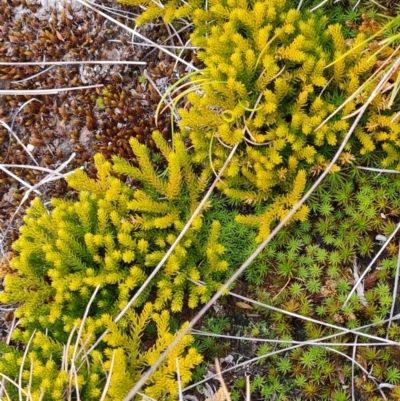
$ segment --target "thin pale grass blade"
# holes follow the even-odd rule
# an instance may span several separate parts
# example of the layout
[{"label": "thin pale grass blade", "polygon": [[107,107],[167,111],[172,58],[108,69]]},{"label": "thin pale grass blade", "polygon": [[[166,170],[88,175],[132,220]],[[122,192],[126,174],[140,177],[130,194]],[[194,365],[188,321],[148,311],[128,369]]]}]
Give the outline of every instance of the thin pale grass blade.
[{"label": "thin pale grass blade", "polygon": [[316,6],[311,9],[310,11],[313,12],[324,5],[325,4],[330,0],[324,0]]},{"label": "thin pale grass blade", "polygon": [[400,314],[397,315],[389,319],[384,320],[380,322],[362,326],[354,329],[350,329],[335,325],[322,321],[317,320],[306,316],[297,314],[293,312],[288,311],[257,301],[251,299],[241,295],[230,292],[228,294],[234,297],[258,306],[266,308],[270,310],[313,323],[337,330],[341,332],[334,335],[335,336],[339,335],[343,335],[351,333],[357,335],[363,336],[369,340],[373,340],[389,345],[400,345],[400,342],[398,342],[371,335],[360,331],[361,330],[380,324],[382,324],[390,320],[396,320],[400,319]]},{"label": "thin pale grass blade", "polygon": [[[5,378],[3,378],[2,381],[2,383],[0,383],[0,391],[1,393],[4,391],[7,401],[12,401],[8,393],[4,387],[3,388],[3,383],[5,380]],[[3,396],[2,395],[2,394],[0,396],[1,397]],[[1,398],[0,399],[3,399]]]},{"label": "thin pale grass blade", "polygon": [[[187,24],[180,29],[178,30],[177,31],[173,24],[167,24],[165,25],[168,31],[169,35],[169,37],[162,43],[165,43],[170,40],[171,42],[172,47],[179,51],[178,56],[180,59],[182,55],[185,50],[196,50],[200,48],[198,48],[190,46],[191,40],[191,39],[187,40],[185,43],[182,39],[179,34],[188,30],[194,26],[194,24],[189,22],[187,22]],[[179,42],[180,42],[181,46],[175,46],[173,40],[174,37],[178,38]],[[178,62],[176,60],[173,69],[175,72],[178,66]],[[169,47],[170,46],[163,45],[167,47],[168,49]],[[173,33],[170,33],[172,29]],[[188,3],[183,2],[186,4]]]},{"label": "thin pale grass blade", "polygon": [[85,322],[89,313],[90,308],[100,288],[99,284],[95,289],[88,303],[86,308],[78,331],[77,336],[75,343],[73,355],[71,360],[74,361],[76,360],[77,351],[82,334]]},{"label": "thin pale grass blade", "polygon": [[[181,46],[163,45],[166,49],[172,49],[181,51],[182,50],[187,50],[196,51],[200,49],[199,47],[189,46],[187,46],[186,44]],[[148,47],[149,45],[145,43],[137,42],[133,42],[129,41],[127,42],[131,45],[144,47]],[[121,40],[115,39],[111,39],[107,42],[120,43],[122,43]]]},{"label": "thin pale grass blade", "polygon": [[[2,373],[0,371],[0,377],[4,378],[2,379],[7,381],[12,384],[17,388],[19,388],[19,384],[13,380]],[[26,396],[27,396],[27,394],[22,388],[20,392]],[[6,391],[2,384],[2,390]],[[20,400],[22,399],[20,398],[19,398]]]},{"label": "thin pale grass blade", "polygon": [[[209,153],[209,160],[210,166],[215,177],[217,180],[217,177],[219,180],[223,185],[227,186],[227,184],[221,179],[223,178],[219,178],[218,174],[214,167],[214,164],[212,160],[212,150],[213,140],[215,136],[215,131],[214,131],[210,140]],[[231,150],[228,146],[223,143],[223,141],[220,141],[223,146],[227,147]]]},{"label": "thin pale grass blade", "polygon": [[[312,340],[312,343],[306,340],[305,341],[289,340],[284,340],[261,338],[230,335],[218,334],[209,332],[205,332],[195,329],[191,333],[193,335],[209,337],[239,341],[248,341],[272,344],[293,345],[301,345],[299,346],[313,345],[321,347],[331,347],[335,346],[346,347],[353,347],[356,345],[360,347],[383,346],[387,346],[392,345],[399,346],[400,344],[399,342],[394,342],[391,344],[383,343],[380,339],[375,342],[362,343],[340,342],[325,342],[316,340]],[[349,333],[343,332],[341,333],[337,333],[318,339],[321,340],[331,338],[339,337]],[[379,325],[384,324],[388,320],[375,323],[373,325]],[[357,332],[357,336],[364,334]],[[359,330],[362,328],[357,328],[353,330]]]},{"label": "thin pale grass blade", "polygon": [[[226,144],[217,136],[216,139],[217,137],[218,142],[224,147],[229,150],[233,149],[232,148],[232,147]],[[215,136],[215,132],[214,130],[212,138],[214,138]],[[210,145],[209,150],[210,152],[211,147]]]},{"label": "thin pale grass blade", "polygon": [[35,163],[37,165],[39,164],[35,159],[29,150],[22,142],[19,138],[14,132],[12,128],[12,126],[10,126],[4,122],[5,121],[0,120],[0,124],[13,136],[18,143],[25,151],[28,155]]},{"label": "thin pale grass blade", "polygon": [[8,164],[0,164],[0,166],[4,167],[5,168],[19,168],[24,169],[35,170],[43,172],[48,173],[51,175],[54,175],[59,178],[65,178],[67,174],[62,174],[56,171],[57,170],[52,170],[44,167],[28,165]]},{"label": "thin pale grass blade", "polygon": [[[109,64],[113,65],[116,64],[139,65],[147,65],[147,62],[135,61],[131,61],[109,60],[90,60],[82,61],[72,60],[70,61],[52,61],[30,62],[0,62],[0,65],[8,66],[7,65],[13,66],[36,65],[42,66],[46,65],[57,66],[61,65],[90,64],[94,65],[99,64]],[[84,86],[80,88],[85,88]],[[46,72],[42,71],[41,73]]]},{"label": "thin pale grass blade", "polygon": [[395,385],[387,383],[381,383],[378,385],[378,389],[382,389],[387,388],[392,389],[396,387]]},{"label": "thin pale grass blade", "polygon": [[400,112],[397,112],[391,120],[391,123],[393,123],[396,119],[400,117]]},{"label": "thin pale grass blade", "polygon": [[2,165],[0,165],[0,170],[4,171],[6,174],[13,178],[25,187],[29,189],[30,191],[34,191],[37,195],[41,195],[40,191],[35,190],[33,186],[29,184],[19,177],[7,169]]},{"label": "thin pale grass blade", "polygon": [[[156,84],[152,79],[147,72],[147,70],[144,70],[143,74],[157,92],[162,99],[163,95],[159,89]],[[178,113],[177,113],[176,109],[172,109],[172,107],[171,106],[171,111],[172,111],[174,115],[176,120],[178,121],[179,119]],[[157,122],[156,123],[157,125]]]},{"label": "thin pale grass blade", "polygon": [[[255,357],[240,363],[234,365],[234,366],[224,369],[221,373],[225,374],[233,370],[237,370],[239,368],[243,368],[263,359],[269,358],[269,357],[283,353],[287,353],[289,351],[305,346],[318,346],[312,342],[315,340],[311,340],[311,341],[300,344],[269,352],[269,353]],[[187,391],[191,389],[195,388],[201,384],[203,384],[210,380],[218,377],[218,374],[210,375],[210,376],[200,381],[190,385],[183,389],[183,392]]]},{"label": "thin pale grass blade", "polygon": [[336,63],[342,60],[349,55],[359,48],[364,46],[368,43],[372,41],[372,40],[386,31],[396,22],[396,19],[394,19],[391,21],[374,34],[363,41],[343,54],[343,55],[336,59],[331,63],[326,66],[325,69],[326,69],[332,66]]},{"label": "thin pale grass blade", "polygon": [[251,401],[251,388],[250,379],[250,375],[247,374],[246,377],[246,401]]},{"label": "thin pale grass blade", "polygon": [[370,171],[376,172],[382,174],[400,174],[400,171],[396,170],[384,169],[375,168],[362,166],[356,166],[356,168],[361,170]]},{"label": "thin pale grass blade", "polygon": [[31,391],[32,382],[33,374],[33,360],[31,357],[30,362],[31,362],[30,369],[30,373],[27,392],[28,393],[27,396],[26,401],[28,401],[32,398]]},{"label": "thin pale grass blade", "polygon": [[319,97],[321,97],[324,92],[328,87],[333,80],[333,76],[332,78],[330,78],[328,82],[326,84],[322,89],[320,93],[319,92]]},{"label": "thin pale grass blade", "polygon": [[[89,334],[86,340],[82,343],[80,348],[76,356],[78,360],[78,357],[81,361],[81,364],[79,365],[78,370],[78,372],[85,363],[86,363],[88,369],[90,368],[90,364],[88,358],[88,354],[87,356],[86,349],[87,345],[91,339],[91,334]],[[82,357],[81,354],[84,354]]]},{"label": "thin pale grass blade", "polygon": [[[269,82],[273,81],[281,75],[284,71],[286,67],[287,66],[283,66],[272,78],[271,77]],[[263,72],[267,70],[264,70],[260,75],[260,77],[258,79],[262,76]]]},{"label": "thin pale grass blade", "polygon": [[[5,343],[7,344],[5,345],[9,345],[11,341],[11,337],[12,333],[17,326],[18,326],[19,322],[20,321],[16,321],[16,318],[14,314],[10,330],[9,332]],[[13,310],[15,310],[14,308]]]},{"label": "thin pale grass blade", "polygon": [[75,87],[63,88],[51,89],[29,90],[0,90],[0,96],[3,95],[31,95],[33,96],[38,95],[42,95],[57,94],[60,92],[70,91],[77,90],[97,88],[104,87],[103,83],[97,85],[91,85]]},{"label": "thin pale grass blade", "polygon": [[[374,346],[385,346],[390,345],[399,346],[400,342],[392,342],[378,337],[378,342],[352,343],[345,342],[335,343],[327,343],[323,341],[350,333],[360,336],[364,336],[366,334],[358,331],[378,325],[385,324],[390,320],[388,319],[382,321],[363,326],[353,330],[349,329],[345,329],[342,333],[333,334],[317,339],[305,341],[287,341],[287,343],[292,343],[297,344],[290,347],[286,347],[280,350],[269,353],[268,356],[274,355],[304,346],[318,346],[327,347],[338,346],[342,347],[345,346],[352,347],[356,344],[358,347],[367,346],[365,347]],[[236,365],[230,368],[224,369],[223,374],[239,367],[243,367],[247,364],[255,362],[265,357],[264,355]],[[187,387],[182,391],[186,391],[206,382],[218,376],[216,374]],[[209,333],[211,336],[223,338],[231,338],[236,340],[247,339],[243,337],[238,336],[216,335],[218,334]],[[284,343],[284,340],[274,340],[258,339],[265,342],[278,343]],[[400,318],[400,315],[396,315],[392,320]],[[249,338],[250,341],[257,339]],[[280,312],[284,313],[287,312],[283,310]]]},{"label": "thin pale grass blade", "polygon": [[147,401],[159,401],[157,400],[156,400],[153,398],[143,393],[139,392],[138,391],[138,395],[139,395],[144,398],[143,399],[142,401],[144,400]]},{"label": "thin pale grass blade", "polygon": [[322,126],[323,126],[332,118],[337,114],[338,114],[341,109],[343,109],[346,104],[350,102],[363,92],[368,86],[369,84],[370,83],[366,82],[351,95],[338,107],[315,128],[314,132],[318,131]]},{"label": "thin pale grass blade", "polygon": [[[78,372],[76,369],[74,362],[72,362],[71,369],[72,372],[73,370],[73,376],[76,394],[76,400],[79,401],[81,400],[80,396],[78,378]],[[72,401],[72,391],[70,391],[68,401]]]},{"label": "thin pale grass blade", "polygon": [[[15,84],[25,82],[37,77],[53,69],[56,66],[50,66],[50,67],[26,78],[19,80],[15,81],[11,81],[12,84]],[[13,63],[9,63],[13,65],[15,64]]]},{"label": "thin pale grass blade", "polygon": [[179,365],[179,358],[176,358],[175,363],[176,361],[176,371],[177,377],[178,389],[179,401],[183,401],[182,387],[181,383],[181,379]]},{"label": "thin pale grass blade", "polygon": [[[175,112],[177,104],[181,99],[190,93],[201,89],[199,88],[203,85],[209,84],[212,83],[208,80],[206,79],[196,80],[198,81],[188,83],[187,86],[191,84],[195,84],[197,86],[193,86],[180,93],[179,95],[169,101],[163,109],[159,114],[161,114],[168,108],[169,108]],[[168,90],[165,94],[169,95]],[[182,87],[187,85],[185,83]],[[181,87],[180,88],[177,89],[181,89]]]},{"label": "thin pale grass blade", "polygon": [[[263,57],[265,53],[268,49],[270,45],[278,36],[277,34],[276,34],[271,37],[271,38],[265,45],[259,54],[253,69],[253,71],[257,71],[256,70],[261,61],[262,56]],[[259,79],[261,78],[266,69],[264,69],[258,78]],[[279,75],[279,72],[278,73]]]},{"label": "thin pale grass blade", "polygon": [[32,334],[25,348],[25,349],[21,363],[19,372],[18,383],[18,388],[19,398],[21,401],[23,392],[25,396],[28,397],[28,394],[23,390],[22,385],[22,381],[23,371],[25,360],[26,360],[30,345],[36,333],[36,329],[35,329]]},{"label": "thin pale grass blade", "polygon": [[[281,313],[286,315],[292,317],[312,323],[316,324],[336,330],[342,333],[340,335],[351,333],[357,335],[361,335],[371,340],[379,341],[389,345],[396,345],[400,343],[393,341],[389,340],[385,340],[380,337],[375,336],[365,333],[358,331],[365,328],[370,327],[373,325],[364,326],[360,328],[356,329],[350,329],[339,326],[302,315],[272,306],[246,297],[232,292],[228,290],[227,294],[233,297],[241,300],[256,306],[265,308],[275,312]],[[191,280],[189,280],[194,283],[199,284]],[[400,318],[400,314],[397,318],[395,319]],[[339,335],[338,332],[335,336]],[[205,285],[203,283],[199,285]],[[391,320],[394,320],[393,316]]]},{"label": "thin pale grass blade", "polygon": [[[317,131],[319,129],[328,121],[334,116],[348,103],[354,99],[359,95],[371,85],[374,85],[374,80],[380,78],[384,73],[384,75],[378,85],[381,89],[387,82],[390,78],[391,74],[398,68],[399,64],[399,59],[397,59],[388,70],[384,71],[384,65],[380,66],[364,83],[337,108],[313,131]],[[355,116],[364,109],[362,105],[361,107],[352,113],[346,116],[342,117],[343,120],[351,118]],[[374,91],[375,96],[380,92],[375,89]],[[393,56],[392,54],[386,61],[386,64]]]},{"label": "thin pale grass blade", "polygon": [[385,395],[379,386],[378,382],[377,384],[377,379],[373,376],[358,362],[352,357],[333,348],[327,347],[326,349],[334,353],[338,354],[354,363],[369,379],[373,381],[377,388],[380,392],[384,400],[388,400],[387,399]]},{"label": "thin pale grass blade", "polygon": [[[169,41],[173,44],[172,38],[174,37],[178,38],[178,39],[182,46],[183,46],[183,41],[181,37],[179,35],[173,24],[165,24],[165,26],[168,32],[169,36],[164,42],[165,43]],[[172,30],[173,32],[173,33],[171,32]],[[186,2],[185,4],[187,4]]]},{"label": "thin pale grass blade", "polygon": [[99,401],[104,401],[107,395],[107,393],[111,383],[111,379],[114,366],[116,350],[114,348],[113,352],[110,367],[110,369],[108,373],[106,382],[102,392],[101,397]]},{"label": "thin pale grass blade", "polygon": [[226,401],[231,401],[231,399],[230,394],[228,390],[224,379],[222,374],[220,364],[218,359],[216,357],[215,361],[215,365],[220,382],[221,386],[223,390]]},{"label": "thin pale grass blade", "polygon": [[68,339],[66,345],[64,345],[63,350],[63,354],[62,361],[61,370],[68,371],[68,354],[70,345],[72,341],[73,336],[77,328],[76,324],[75,323],[68,337]]},{"label": "thin pale grass blade", "polygon": [[[19,320],[17,323],[16,318],[14,314],[13,319],[11,325],[11,327],[6,339],[5,344],[8,345],[9,345],[11,341],[11,337],[12,333],[17,326],[19,322]],[[9,399],[8,394],[5,388],[5,382],[6,378],[4,376],[0,384],[0,400],[2,397],[4,392]],[[15,309],[16,308],[11,309],[14,311]]]},{"label": "thin pale grass blade", "polygon": [[44,397],[45,394],[43,389],[41,389],[41,393],[39,398],[38,401],[42,401]]},{"label": "thin pale grass blade", "polygon": [[327,175],[336,162],[346,145],[358,124],[363,114],[377,93],[381,88],[381,81],[365,103],[364,108],[356,117],[350,129],[343,140],[338,150],[329,164],[326,169],[296,205],[291,210],[281,222],[275,227],[271,233],[256,249],[252,254],[213,296],[210,300],[198,313],[185,328],[175,339],[159,358],[157,362],[144,374],[138,382],[131,390],[124,401],[130,401],[141,388],[144,384],[165,359],[170,351],[182,340],[183,336],[190,332],[202,317],[212,306],[229,288],[233,283],[255,259],[276,235],[291,219],[308,198],[312,194]]},{"label": "thin pale grass blade", "polygon": [[86,7],[91,9],[105,18],[136,36],[150,45],[157,48],[188,67],[192,70],[198,70],[192,64],[187,62],[183,59],[178,57],[178,56],[154,42],[150,40],[143,35],[136,31],[128,27],[122,23],[113,18],[99,10],[98,8],[94,7],[86,2],[82,0],[75,0],[77,1]]},{"label": "thin pale grass blade", "polygon": [[[345,343],[347,342],[339,343],[326,343],[322,341],[329,339],[340,336],[348,333],[338,333],[316,339],[300,342],[292,346],[269,352],[269,353],[255,357],[251,359],[235,365],[231,367],[224,369],[221,373],[227,373],[233,370],[244,367],[263,359],[276,355],[290,351],[294,349],[299,348],[305,346],[316,346],[323,347],[332,351],[338,353],[338,351],[329,347],[336,346],[341,347],[345,346],[352,347],[356,345],[368,347],[369,346],[384,346],[381,341],[374,343]],[[198,385],[203,384],[212,379],[213,379],[219,376],[215,373],[200,381],[190,385],[183,389],[183,392],[190,390],[197,387]],[[359,335],[363,335],[365,333],[359,333]],[[399,346],[399,343],[395,343],[395,345]],[[220,335],[216,335],[216,337],[220,337]],[[381,322],[375,324],[381,324]],[[236,337],[240,339],[242,337]],[[350,359],[352,358],[346,356]]]},{"label": "thin pale grass blade", "polygon": [[399,240],[398,247],[399,247],[398,252],[398,258],[396,267],[396,271],[394,279],[394,284],[392,294],[392,304],[389,316],[390,320],[387,327],[386,339],[388,339],[389,335],[389,331],[392,321],[394,315],[394,311],[396,306],[396,300],[398,288],[398,284],[400,277],[400,242]]},{"label": "thin pale grass blade", "polygon": [[358,335],[356,335],[355,338],[355,344],[353,348],[352,357],[351,376],[351,389],[352,401],[355,401],[355,388],[354,384],[355,378],[355,362],[357,346],[356,344],[358,340]]},{"label": "thin pale grass blade", "polygon": [[[72,153],[69,159],[63,163],[55,170],[42,180],[33,186],[32,189],[28,189],[28,191],[26,191],[17,208],[13,214],[10,219],[7,227],[4,234],[3,239],[0,239],[0,244],[2,244],[6,235],[10,229],[13,221],[15,217],[18,213],[22,206],[29,197],[29,194],[34,190],[44,184],[48,182],[60,179],[60,177],[57,174],[67,166],[72,161],[75,156],[75,153]],[[72,173],[73,172],[64,173],[64,177]],[[55,178],[54,175],[57,175]],[[0,167],[1,170],[1,164]]]},{"label": "thin pale grass blade", "polygon": [[354,280],[359,283],[357,287],[356,286],[356,291],[359,301],[363,306],[367,306],[369,304],[368,303],[365,297],[364,286],[363,282],[359,280],[360,276],[359,275],[359,271],[357,263],[356,258],[354,258],[353,263],[353,272]]},{"label": "thin pale grass blade", "polygon": [[392,107],[395,99],[399,91],[400,87],[400,74],[398,74],[396,80],[394,84],[394,87],[392,91],[388,106],[390,108]]},{"label": "thin pale grass blade", "polygon": [[[121,9],[117,9],[112,7],[109,7],[99,3],[93,2],[95,1],[88,0],[89,3],[99,8],[107,11],[111,13],[125,18],[134,21],[140,15],[136,13],[134,13],[134,12]],[[130,15],[134,16],[134,18],[130,18],[126,15]]]},{"label": "thin pale grass blade", "polygon": [[[38,99],[34,98],[32,98],[23,103],[18,109],[14,115],[11,124],[9,133],[10,132],[16,138],[17,138],[19,144],[23,144],[22,143],[14,132],[14,126],[15,120],[18,115],[23,108],[31,102],[34,101],[41,103]],[[33,156],[29,149],[23,145],[22,145],[24,149],[37,166],[39,164]]]},{"label": "thin pale grass blade", "polygon": [[[119,314],[114,320],[115,324],[119,321],[131,307],[133,304],[150,283],[175,249],[186,233],[195,219],[208,201],[216,185],[228,166],[236,151],[238,144],[232,150],[221,169],[218,176],[211,185],[209,189],[188,221],[174,242],[161,260],[139,289]],[[100,343],[108,331],[105,331],[98,339],[92,347],[88,351],[88,355]],[[179,338],[182,339],[183,336]]]},{"label": "thin pale grass blade", "polygon": [[20,80],[15,81],[11,81],[12,84],[20,83],[28,81],[41,75],[46,73],[51,70],[55,67],[59,65],[78,64],[78,65],[87,64],[109,64],[113,65],[117,64],[138,65],[146,65],[146,62],[124,61],[70,61],[66,62],[35,62],[29,63],[31,62],[21,63],[16,62],[14,63],[0,63],[0,65],[42,65],[53,64],[48,68],[28,77]]},{"label": "thin pale grass blade", "polygon": [[189,85],[193,82],[189,82],[181,86],[180,87],[181,83],[189,79],[193,76],[202,73],[202,71],[195,71],[193,72],[188,74],[181,78],[176,82],[168,88],[168,89],[161,98],[157,106],[155,114],[155,118],[156,126],[158,123],[158,118],[160,114],[161,105],[165,102],[166,98],[172,94],[175,89],[179,87],[180,88],[187,85]]},{"label": "thin pale grass blade", "polygon": [[[375,57],[379,55],[379,53],[380,53],[393,42],[397,40],[399,36],[395,34],[395,37],[388,39],[382,41],[377,44],[380,46],[374,53],[372,53],[368,60],[369,61]],[[393,52],[383,63],[381,67],[384,68],[388,66],[390,61],[398,52],[400,48],[400,46],[398,46]]]},{"label": "thin pale grass blade", "polygon": [[300,11],[301,8],[304,0],[299,0],[298,6],[297,6],[296,10],[299,11]]}]

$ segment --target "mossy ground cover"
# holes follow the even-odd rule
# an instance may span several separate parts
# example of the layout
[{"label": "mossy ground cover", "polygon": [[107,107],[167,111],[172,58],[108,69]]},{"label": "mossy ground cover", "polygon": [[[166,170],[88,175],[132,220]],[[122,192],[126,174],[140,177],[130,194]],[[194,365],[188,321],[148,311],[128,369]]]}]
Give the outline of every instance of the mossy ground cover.
[{"label": "mossy ground cover", "polygon": [[[161,42],[168,33],[174,47],[190,37],[194,49],[184,49],[183,69],[170,69],[172,52],[166,60],[155,60],[148,66],[156,74],[167,74],[168,86],[146,70],[113,75],[107,86],[87,95],[85,107],[73,99],[67,109],[53,106],[67,122],[70,112],[94,134],[99,152],[91,168],[76,171],[65,180],[74,192],[67,200],[59,197],[62,187],[47,194],[52,204],[36,199],[26,214],[13,250],[0,301],[17,306],[14,313],[20,324],[0,347],[3,399],[55,400],[142,399],[143,394],[154,399],[176,399],[181,392],[206,400],[216,393],[226,398],[218,383],[204,384],[214,357],[220,358],[232,399],[270,399],[293,400],[400,399],[398,300],[399,161],[397,13],[392,3],[316,2],[229,0],[178,4],[172,1],[156,4],[134,0],[128,4],[143,7],[138,24],[157,23]],[[74,45],[79,35],[93,41],[92,32],[75,26],[64,10],[51,19],[77,31],[66,35],[50,25],[39,38],[57,53],[67,37]],[[19,31],[21,23],[8,36],[7,57],[34,56],[20,42],[35,38]],[[244,262],[255,257],[245,271],[222,292],[222,287]],[[7,3],[4,19],[7,26],[18,4]],[[26,99],[7,97],[7,112]],[[201,321],[196,314],[204,304],[210,309]],[[188,60],[195,60],[194,73],[188,74]],[[6,85],[14,70],[4,67]],[[213,294],[218,291],[222,297],[215,304]],[[32,117],[26,128],[40,123]],[[195,322],[199,321],[191,334],[186,332]],[[160,110],[166,102],[170,113]],[[280,228],[291,212],[293,218]],[[176,346],[163,355],[174,340]],[[156,370],[147,378],[147,368]],[[85,161],[92,162],[90,151]]]}]

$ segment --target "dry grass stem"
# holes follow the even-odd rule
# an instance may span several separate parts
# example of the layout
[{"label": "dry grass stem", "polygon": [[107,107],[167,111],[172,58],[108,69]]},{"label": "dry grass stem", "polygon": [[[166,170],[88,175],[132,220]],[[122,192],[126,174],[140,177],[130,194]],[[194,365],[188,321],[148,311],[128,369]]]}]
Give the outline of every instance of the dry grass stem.
[{"label": "dry grass stem", "polygon": [[220,364],[218,359],[216,357],[215,361],[215,365],[218,377],[219,377],[219,380],[224,393],[225,399],[227,401],[231,401],[230,394],[227,387],[222,374]]}]

